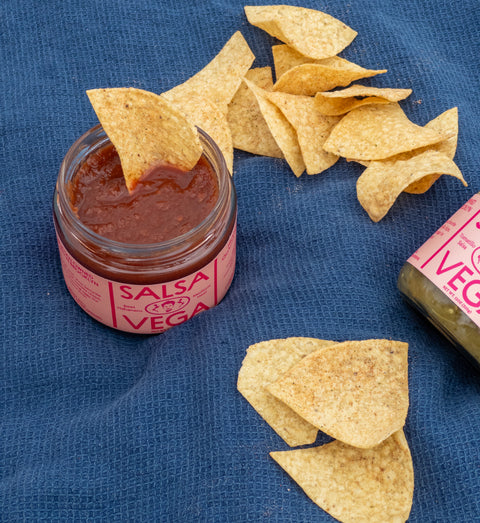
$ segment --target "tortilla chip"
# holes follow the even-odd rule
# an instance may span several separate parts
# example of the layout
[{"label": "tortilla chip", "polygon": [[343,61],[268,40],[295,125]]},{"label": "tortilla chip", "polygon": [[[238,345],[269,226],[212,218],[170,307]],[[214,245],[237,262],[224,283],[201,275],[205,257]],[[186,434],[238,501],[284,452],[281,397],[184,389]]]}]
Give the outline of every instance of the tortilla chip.
[{"label": "tortilla chip", "polygon": [[205,67],[185,82],[163,93],[165,98],[180,105],[192,95],[207,98],[218,106],[222,111],[227,112],[227,107],[238,88],[244,75],[250,68],[255,58],[242,34],[238,30],[229,40],[212,61],[208,63]]},{"label": "tortilla chip", "polygon": [[[426,124],[425,127],[438,133],[443,139],[437,143],[388,157],[388,160],[406,160],[424,152],[431,150],[437,151],[445,154],[448,158],[453,159],[456,153],[458,134],[458,108],[454,107],[441,114]],[[405,192],[419,194],[425,192],[434,182],[440,176],[432,175],[433,176],[423,178],[417,182],[415,182],[405,189]],[[349,161],[356,161],[367,168],[370,161],[346,160]]]},{"label": "tortilla chip", "polygon": [[318,430],[307,422],[288,407],[269,393],[265,388],[283,374],[292,366],[310,353],[328,346],[334,342],[311,338],[293,337],[292,338],[271,340],[258,343],[250,346],[244,359],[238,375],[237,389],[260,415],[288,445],[295,446],[314,443]]},{"label": "tortilla chip", "polygon": [[[234,147],[254,154],[279,158],[283,158],[283,154],[274,139],[260,110],[256,97],[243,81],[228,107],[228,121],[232,136]],[[271,90],[273,86],[271,67],[267,67],[250,69],[244,77],[265,90]]]},{"label": "tortilla chip", "polygon": [[[265,66],[267,67],[251,68],[245,75],[245,77],[259,87],[270,92],[273,88],[273,83],[272,70],[270,66]],[[242,88],[245,88],[244,84]]]},{"label": "tortilla chip", "polygon": [[323,150],[323,145],[330,133],[333,127],[339,121],[339,117],[324,116],[317,111],[314,98],[278,92],[273,92],[267,94],[269,100],[273,102],[281,111],[296,131],[298,141],[306,168],[307,174],[317,174],[322,172],[335,164],[339,157]]},{"label": "tortilla chip", "polygon": [[379,444],[394,432],[403,427],[406,417],[409,403],[408,394],[408,345],[402,342],[387,340],[366,340],[340,343],[308,355],[266,389],[282,401],[310,423],[329,435],[350,445],[362,448],[369,448]]},{"label": "tortilla chip", "polygon": [[458,136],[458,108],[454,107],[444,112],[431,121],[427,123],[425,127],[433,130],[442,136],[443,140],[432,147],[433,149],[446,155],[448,158],[453,159],[456,153]]},{"label": "tortilla chip", "polygon": [[204,131],[212,138],[219,148],[223,155],[229,172],[233,174],[233,145],[231,133],[226,114],[221,111],[217,105],[207,98],[201,97],[197,95],[191,95],[180,103],[176,103],[177,107],[186,117],[190,122]]},{"label": "tortilla chip", "polygon": [[315,95],[315,99],[318,111],[326,115],[339,115],[344,114],[359,106],[377,103],[381,103],[397,102],[406,98],[411,94],[412,90],[408,89],[381,88],[358,85],[354,85],[345,89],[331,92],[319,92]]},{"label": "tortilla chip", "polygon": [[336,87],[345,86],[356,80],[374,76],[378,74],[387,72],[387,70],[369,70],[342,58],[336,56],[318,61],[314,63],[305,63],[296,66],[288,70],[279,77],[274,85],[274,91],[280,91],[299,95],[314,96],[317,92],[328,91]]},{"label": "tortilla chip", "polygon": [[372,449],[358,449],[337,441],[318,447],[275,452],[271,452],[270,456],[288,473],[314,503],[338,520],[345,523],[371,523],[404,522],[408,519],[412,506],[414,487],[414,470],[410,451],[403,430],[399,430],[378,446]]},{"label": "tortilla chip", "polygon": [[[455,107],[446,111],[427,123],[424,127],[438,133],[442,138],[442,140],[434,144],[398,154],[388,158],[390,160],[407,160],[418,154],[431,150],[443,153],[452,160],[456,153],[458,134],[458,109]],[[366,166],[368,166],[368,162],[365,162]]]},{"label": "tortilla chip", "polygon": [[238,30],[229,40],[215,58],[211,61],[200,71],[185,82],[162,94],[163,97],[173,103],[188,116],[192,123],[208,133],[218,145],[224,156],[229,171],[233,174],[233,142],[227,118],[228,106],[236,92],[245,74],[249,69],[255,58],[242,34]]},{"label": "tortilla chip", "polygon": [[[429,149],[443,153],[449,158],[453,160],[456,152],[458,136],[458,108],[455,107],[446,111],[434,119],[427,123],[425,127],[433,130],[445,138],[440,142],[429,147]],[[429,175],[409,185],[404,191],[413,194],[421,194],[427,191],[441,175]],[[406,155],[409,153],[402,153]],[[418,152],[424,152],[423,150]],[[404,159],[403,157],[398,159]]]},{"label": "tortilla chip", "polygon": [[334,128],[324,145],[324,150],[352,160],[381,160],[403,152],[434,144],[442,141],[442,136],[433,130],[419,126],[410,121],[400,106],[396,102],[391,104],[362,106],[347,113]]},{"label": "tortilla chip", "polygon": [[[276,79],[278,79],[288,70],[296,66],[306,63],[316,63],[316,60],[305,56],[286,44],[272,45],[272,53]],[[319,60],[320,64],[323,61]]]},{"label": "tortilla chip", "polygon": [[266,6],[245,6],[245,13],[249,22],[289,45],[301,53],[312,58],[319,59],[330,57],[336,55],[351,43],[358,33],[342,22],[327,14],[316,10],[293,6],[283,5],[268,5]]},{"label": "tortilla chip", "polygon": [[372,161],[362,174],[357,181],[357,195],[360,203],[373,221],[378,222],[385,216],[401,192],[411,184],[427,176],[447,174],[458,178],[467,187],[461,172],[453,161],[442,153],[431,150],[412,157],[406,160],[396,160]]},{"label": "tortilla chip", "polygon": [[268,99],[268,92],[260,88],[245,78],[245,82],[254,94],[256,98],[261,112],[266,122],[271,133],[287,162],[296,176],[299,177],[305,169],[305,166],[295,130],[275,104]]},{"label": "tortilla chip", "polygon": [[170,103],[160,96],[150,92],[133,88],[89,89],[87,95],[107,135],[115,147],[119,155],[127,187],[130,192],[145,171],[157,163],[163,162],[174,165],[183,170],[192,170],[203,152],[196,128]]}]

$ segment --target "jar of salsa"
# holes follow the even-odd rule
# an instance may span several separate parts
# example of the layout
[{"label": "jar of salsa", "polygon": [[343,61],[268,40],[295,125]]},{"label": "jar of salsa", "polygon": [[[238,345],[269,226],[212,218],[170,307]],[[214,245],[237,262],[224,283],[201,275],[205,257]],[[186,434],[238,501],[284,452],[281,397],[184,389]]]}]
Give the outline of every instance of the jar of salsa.
[{"label": "jar of salsa", "polygon": [[69,292],[81,308],[91,316],[106,325],[127,332],[147,334],[160,333],[218,304],[229,288],[235,272],[236,230],[237,205],[235,188],[221,151],[205,132],[198,130],[204,153],[193,171],[185,173],[172,166],[155,167],[143,177],[131,193],[126,190],[118,156],[102,127],[98,125],[77,140],[67,153],[60,168],[53,201],[53,214],[63,274]]},{"label": "jar of salsa", "polygon": [[400,271],[398,282],[398,287],[403,296],[449,339],[456,348],[480,370],[480,194],[476,194],[467,202],[409,258]]}]

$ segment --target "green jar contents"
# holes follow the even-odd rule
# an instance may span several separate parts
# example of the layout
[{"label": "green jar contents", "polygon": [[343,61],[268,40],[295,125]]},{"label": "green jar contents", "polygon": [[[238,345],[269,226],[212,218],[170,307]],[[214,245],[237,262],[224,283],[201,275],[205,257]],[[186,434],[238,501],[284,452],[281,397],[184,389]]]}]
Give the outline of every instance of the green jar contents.
[{"label": "green jar contents", "polygon": [[476,367],[480,370],[480,194],[476,194],[465,204],[432,236],[410,257],[400,271],[398,282],[398,288],[405,298],[430,320]]}]

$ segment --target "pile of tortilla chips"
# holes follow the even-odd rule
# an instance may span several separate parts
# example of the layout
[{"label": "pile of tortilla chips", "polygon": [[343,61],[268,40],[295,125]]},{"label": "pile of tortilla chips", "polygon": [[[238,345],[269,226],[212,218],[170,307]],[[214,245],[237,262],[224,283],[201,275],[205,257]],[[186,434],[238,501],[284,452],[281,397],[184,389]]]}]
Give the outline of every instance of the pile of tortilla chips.
[{"label": "pile of tortilla chips", "polygon": [[382,219],[402,192],[419,194],[427,191],[440,175],[447,174],[459,179],[466,185],[461,172],[453,161],[458,133],[458,113],[456,108],[451,109],[422,127],[410,121],[398,103],[411,95],[411,89],[369,87],[357,84],[341,89],[359,79],[374,76],[388,71],[366,69],[337,56],[356,37],[356,32],[341,22],[320,11],[281,5],[277,6],[245,6],[248,21],[284,43],[272,47],[276,79],[275,83],[263,87],[252,85],[252,81],[246,82],[254,94],[260,110],[274,138],[295,175],[320,173],[332,165],[341,157],[359,162],[367,167],[357,181],[357,198],[374,222]]},{"label": "pile of tortilla chips", "polygon": [[340,343],[312,338],[297,337],[260,342],[249,347],[238,375],[237,389],[271,427],[291,446],[309,445],[315,442],[319,429],[336,440],[324,445],[292,450],[271,452],[270,456],[295,480],[315,503],[338,520],[344,522],[398,522],[407,520],[411,509],[414,485],[413,465],[409,448],[403,430],[409,405],[408,384],[408,344],[390,340],[373,340],[351,341]]},{"label": "pile of tortilla chips", "polygon": [[374,222],[383,218],[401,192],[424,193],[442,173],[454,176],[466,184],[460,171],[453,161],[458,133],[458,115],[455,107],[423,127],[409,120],[398,103],[412,93],[411,89],[369,87],[355,84],[344,89],[332,90],[388,71],[368,69],[337,56],[358,34],[342,22],[321,11],[286,5],[244,6],[248,21],[284,43],[272,46],[275,75],[274,83],[271,66],[252,68],[255,57],[241,33],[237,31],[214,58],[201,70],[183,83],[159,95],[135,89],[100,89],[87,92],[99,119],[119,153],[128,189],[132,190],[146,169],[161,160],[190,170],[201,153],[196,128],[200,127],[212,137],[223,154],[228,170],[233,174],[234,147],[255,154],[285,159],[296,176],[319,174],[335,164],[340,157],[359,162],[366,167],[357,184],[358,199]]},{"label": "pile of tortilla chips", "polygon": [[[276,79],[275,83],[260,90],[251,86],[267,124],[295,175],[320,173],[335,163],[339,157],[357,161],[367,167],[357,181],[358,199],[373,221],[382,220],[402,191],[419,194],[427,191],[440,175],[447,174],[456,177],[466,184],[460,171],[453,161],[458,133],[458,114],[456,108],[450,109],[422,128],[410,121],[398,103],[412,93],[411,89],[379,88],[355,84],[343,89],[332,90],[387,71],[366,69],[337,56],[356,36],[355,31],[325,13],[291,6],[246,6],[245,11],[249,22],[285,43],[272,47]],[[283,143],[276,137],[280,132]],[[275,112],[272,105],[281,111]]]}]

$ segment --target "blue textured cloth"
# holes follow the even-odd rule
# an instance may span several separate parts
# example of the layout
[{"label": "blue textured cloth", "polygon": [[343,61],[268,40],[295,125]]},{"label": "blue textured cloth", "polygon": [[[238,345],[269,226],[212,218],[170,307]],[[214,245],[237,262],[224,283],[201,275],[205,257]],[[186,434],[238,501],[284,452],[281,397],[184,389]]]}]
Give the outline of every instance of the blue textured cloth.
[{"label": "blue textured cloth", "polygon": [[241,30],[256,56],[255,66],[272,65],[270,46],[276,40],[246,22],[242,3],[236,0],[95,0],[2,0],[0,7],[0,261],[1,265],[0,386],[0,521],[328,522],[334,519],[313,504],[267,454],[288,447],[236,391],[236,377],[247,347],[257,341],[292,336],[309,336],[330,339],[393,338],[409,342],[411,403],[405,429],[415,466],[415,490],[411,522],[480,522],[480,376],[429,323],[402,300],[395,285],[398,273],[406,258],[480,187],[478,136],[480,132],[480,5],[478,0],[406,0],[309,1],[302,5],[326,11],[356,29],[359,35],[341,55],[367,68],[388,68],[388,73],[361,83],[414,89],[402,106],[414,122],[423,125],[453,105],[459,107],[460,131],[456,161],[470,185],[466,188],[452,177],[442,177],[426,195],[402,195],[384,220],[373,224],[356,200],[355,182],[362,168],[343,160],[322,175],[296,179],[283,161],[235,151],[235,179],[239,204],[237,272],[232,287],[219,306],[161,335],[137,337],[110,329],[94,321],[75,304],[64,285],[52,222],[51,198],[61,160],[74,140],[98,122],[85,94],[88,88],[130,86],[161,92],[180,83],[204,66],[236,30]]}]

